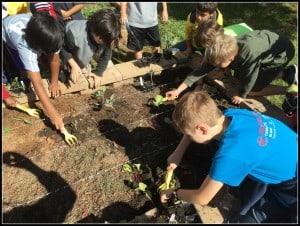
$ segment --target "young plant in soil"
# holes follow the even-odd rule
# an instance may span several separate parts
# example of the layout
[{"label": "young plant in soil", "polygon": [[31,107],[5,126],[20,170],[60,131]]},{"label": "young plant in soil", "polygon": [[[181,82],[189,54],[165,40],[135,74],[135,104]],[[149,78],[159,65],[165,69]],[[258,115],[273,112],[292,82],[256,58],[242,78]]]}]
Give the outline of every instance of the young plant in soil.
[{"label": "young plant in soil", "polygon": [[131,180],[127,181],[127,185],[131,188],[136,190],[134,191],[140,191],[144,194],[145,194],[148,199],[154,204],[153,200],[152,199],[152,193],[150,192],[146,183],[150,180],[151,182],[152,176],[151,172],[145,172],[145,171],[141,169],[141,164],[131,164],[125,163],[122,168],[124,172],[127,172],[131,174],[132,176]]},{"label": "young plant in soil", "polygon": [[94,98],[102,104],[104,103],[104,95],[107,88],[105,87],[107,86],[102,86],[98,89],[100,90],[98,90],[92,94],[93,99]]},{"label": "young plant in soil", "polygon": [[29,120],[25,118],[13,117],[12,119],[15,121],[22,121],[27,124],[31,124],[32,126],[32,122]]},{"label": "young plant in soil", "polygon": [[163,103],[168,100],[168,97],[164,97],[161,95],[157,95],[153,98],[149,99],[148,104],[152,105],[156,107],[158,107]]}]

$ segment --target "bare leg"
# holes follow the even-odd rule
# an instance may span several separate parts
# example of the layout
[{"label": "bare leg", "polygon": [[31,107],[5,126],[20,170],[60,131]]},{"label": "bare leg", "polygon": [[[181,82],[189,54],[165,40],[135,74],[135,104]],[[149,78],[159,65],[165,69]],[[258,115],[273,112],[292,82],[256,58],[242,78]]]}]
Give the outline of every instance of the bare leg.
[{"label": "bare leg", "polygon": [[284,95],[287,91],[288,87],[283,86],[279,86],[270,84],[260,91],[254,92],[255,91],[251,91],[248,95],[249,96],[262,96],[279,95]]}]

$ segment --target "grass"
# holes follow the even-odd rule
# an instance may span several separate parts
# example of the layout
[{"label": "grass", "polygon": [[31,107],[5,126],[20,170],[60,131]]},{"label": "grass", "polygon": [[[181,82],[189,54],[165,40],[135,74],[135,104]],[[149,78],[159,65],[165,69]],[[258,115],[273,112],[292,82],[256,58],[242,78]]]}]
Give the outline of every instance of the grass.
[{"label": "grass", "polygon": [[[224,26],[232,25],[232,24],[244,22],[254,29],[267,29],[284,34],[291,39],[296,49],[296,54],[289,64],[297,64],[298,54],[298,34],[297,30],[298,22],[297,18],[298,10],[298,2],[268,3],[242,3],[237,2],[235,3],[219,3],[218,7],[223,15]],[[159,20],[159,26],[162,44],[162,48],[165,48],[167,39],[171,39],[171,44],[174,44],[184,39],[184,33],[187,16],[194,8],[194,3],[176,3],[168,3],[169,22],[167,24],[163,24]],[[86,17],[100,8],[112,7],[107,3],[93,3],[88,5],[83,11],[83,13]],[[283,95],[276,95],[274,96],[268,96],[267,99],[280,108],[284,97]],[[126,54],[119,52],[117,59],[119,56],[118,62],[126,61]],[[272,82],[272,84],[279,85],[286,85],[286,83],[279,79]],[[158,4],[158,11],[161,12],[161,4]],[[132,60],[132,53],[128,59]]]}]

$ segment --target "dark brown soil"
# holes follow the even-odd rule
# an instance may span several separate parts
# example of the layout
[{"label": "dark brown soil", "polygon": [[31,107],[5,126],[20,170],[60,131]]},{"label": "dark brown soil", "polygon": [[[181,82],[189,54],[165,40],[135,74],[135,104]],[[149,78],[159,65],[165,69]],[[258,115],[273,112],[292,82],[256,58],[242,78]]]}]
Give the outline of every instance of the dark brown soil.
[{"label": "dark brown soil", "polygon": [[[165,122],[165,118],[170,117],[176,101],[168,101],[158,107],[154,107],[148,104],[149,99],[160,93],[164,94],[166,90],[177,86],[190,70],[186,68],[165,70],[162,75],[152,78],[155,85],[153,90],[144,93],[140,88],[139,83],[121,86],[116,88],[108,87],[103,98],[87,94],[74,93],[64,95],[51,101],[63,116],[67,129],[78,138],[79,142],[77,146],[71,147],[66,144],[61,134],[52,127],[47,117],[43,114],[40,119],[33,118],[15,110],[4,108],[3,113],[3,156],[2,179],[3,221],[7,223],[28,222],[84,223],[95,222],[99,223],[108,222],[139,222],[137,216],[153,208],[158,208],[159,214],[149,222],[168,222],[172,213],[176,213],[176,221],[183,224],[186,220],[186,215],[192,215],[195,211],[191,206],[171,207],[161,207],[156,189],[164,177],[167,156],[173,151],[180,140],[181,134],[175,131],[171,125]],[[207,173],[210,166],[211,158],[215,150],[215,142],[207,145],[192,145],[187,152],[181,165],[175,172],[177,186],[188,188],[198,188]],[[145,194],[130,187],[127,182],[132,180],[132,175],[121,170],[124,163],[140,163],[143,168],[151,174],[151,179],[145,182],[152,195],[151,202]],[[207,90],[216,101],[221,109],[232,107],[226,98],[212,87],[206,86]],[[113,107],[103,105],[103,100],[109,98],[114,93]],[[33,124],[26,124],[22,121],[15,121],[12,117],[26,118]],[[41,102],[35,102],[31,107],[42,109]],[[220,202],[218,200],[211,204],[217,206]],[[225,216],[229,213],[220,209]],[[145,80],[151,82],[150,77]]]}]

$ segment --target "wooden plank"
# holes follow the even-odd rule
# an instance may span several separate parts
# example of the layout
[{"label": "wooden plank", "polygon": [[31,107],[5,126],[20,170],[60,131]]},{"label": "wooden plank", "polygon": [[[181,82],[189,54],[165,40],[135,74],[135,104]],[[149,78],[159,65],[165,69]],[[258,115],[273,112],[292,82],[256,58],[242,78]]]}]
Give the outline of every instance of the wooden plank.
[{"label": "wooden plank", "polygon": [[169,60],[167,60],[162,57],[158,63],[150,63],[150,65],[148,66],[143,67],[139,67],[136,60],[126,62],[114,65],[116,66],[116,67],[123,76],[123,80],[136,77],[145,75],[151,71],[158,72],[159,72],[165,69],[166,69],[177,66],[176,65],[176,60],[172,58]]},{"label": "wooden plank", "polygon": [[106,67],[108,68],[104,71],[103,76],[101,79],[101,85],[104,85],[117,82],[123,80],[123,77],[119,70],[117,69],[115,65],[110,65],[112,66]]},{"label": "wooden plank", "polygon": [[[59,85],[61,89],[61,93],[62,95],[70,93],[77,92],[82,90],[87,89],[89,88],[89,84],[87,80],[84,76],[80,76],[76,84],[75,84],[71,81],[70,80],[68,84],[65,84],[59,81]],[[49,95],[50,97],[50,92]]]}]

